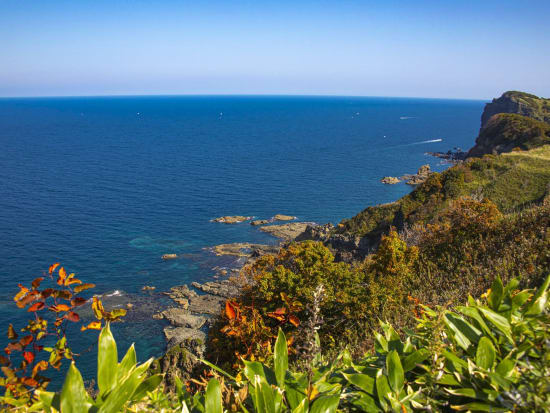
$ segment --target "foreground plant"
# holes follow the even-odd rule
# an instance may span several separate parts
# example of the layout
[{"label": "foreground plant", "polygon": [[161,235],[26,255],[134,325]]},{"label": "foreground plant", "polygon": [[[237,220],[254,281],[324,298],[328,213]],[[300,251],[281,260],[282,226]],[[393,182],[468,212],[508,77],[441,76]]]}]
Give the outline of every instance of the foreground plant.
[{"label": "foreground plant", "polygon": [[[4,376],[0,378],[0,386],[5,387],[6,391],[0,398],[0,407],[20,408],[24,409],[37,401],[36,391],[46,389],[50,381],[46,371],[51,368],[59,370],[64,359],[74,361],[75,355],[68,344],[65,332],[69,323],[78,323],[82,320],[76,310],[89,300],[77,295],[84,291],[93,288],[94,284],[84,283],[72,273],[68,273],[58,262],[50,266],[48,273],[33,280],[29,288],[19,284],[20,291],[13,297],[18,308],[27,310],[32,316],[27,325],[18,331],[11,323],[8,327],[7,337],[10,341],[4,350],[6,356],[0,356],[1,369]],[[81,327],[81,331],[101,329],[101,320],[114,321],[125,315],[127,310],[120,309],[109,312],[104,310],[101,302],[97,297],[93,297],[92,309],[97,320]],[[40,289],[47,281],[51,286]]]},{"label": "foreground plant", "polygon": [[538,290],[517,290],[519,283],[515,278],[506,286],[497,278],[488,292],[478,301],[470,297],[466,306],[457,307],[454,311],[424,307],[422,316],[415,331],[404,342],[389,324],[381,323],[382,333],[375,333],[376,351],[355,364],[346,350],[334,360],[326,363],[318,353],[311,376],[304,372],[292,372],[288,366],[288,351],[284,333],[280,329],[274,350],[273,369],[256,361],[243,361],[245,367],[234,377],[209,363],[204,362],[224,376],[223,380],[211,379],[204,393],[192,396],[181,390],[180,397],[185,404],[183,412],[223,412],[222,404],[227,410],[259,413],[360,411],[373,412],[442,411],[500,412],[519,412],[548,411],[550,407],[550,348],[548,288],[550,281],[550,276]]}]

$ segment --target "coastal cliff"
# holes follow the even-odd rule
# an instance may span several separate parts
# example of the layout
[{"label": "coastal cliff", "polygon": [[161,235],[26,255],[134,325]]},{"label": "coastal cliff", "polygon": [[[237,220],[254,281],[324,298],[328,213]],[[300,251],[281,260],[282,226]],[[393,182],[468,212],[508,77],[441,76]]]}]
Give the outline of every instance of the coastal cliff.
[{"label": "coastal cliff", "polygon": [[528,117],[540,121],[550,123],[550,99],[541,98],[535,95],[523,92],[515,91],[506,91],[501,97],[493,99],[490,103],[486,104],[481,119],[481,130],[487,125],[492,116],[502,113],[512,113]]}]

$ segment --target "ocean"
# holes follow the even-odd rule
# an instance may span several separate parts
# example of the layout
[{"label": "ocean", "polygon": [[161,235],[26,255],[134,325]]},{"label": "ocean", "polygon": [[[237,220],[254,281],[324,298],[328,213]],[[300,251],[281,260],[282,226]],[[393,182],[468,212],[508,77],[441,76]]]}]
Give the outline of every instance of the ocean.
[{"label": "ocean", "polygon": [[[277,241],[247,223],[231,225],[211,222],[213,218],[226,215],[244,215],[265,219],[278,213],[297,216],[300,221],[337,223],[371,205],[394,201],[412,190],[407,184],[381,185],[380,178],[413,173],[424,163],[439,171],[449,166],[424,152],[471,147],[478,132],[484,101],[399,98],[248,96],[149,96],[141,97],[6,98],[0,100],[0,330],[10,323],[22,328],[30,314],[16,307],[13,300],[19,282],[27,285],[56,261],[85,281],[97,284],[92,293],[110,295],[144,308],[170,305],[160,293],[176,285],[211,279],[215,267],[233,264],[226,259],[215,257],[207,248],[221,243],[240,242],[273,243]],[[162,330],[166,322],[153,320],[150,312],[138,312],[112,327],[121,354],[134,341],[140,361],[159,355],[166,349]],[[80,332],[74,327],[69,340],[79,355],[77,362],[87,380],[95,376],[97,332]],[[181,259],[162,261],[162,254],[177,253]],[[146,285],[157,287],[154,293],[140,291]],[[54,375],[54,389],[59,383],[59,375]]]}]

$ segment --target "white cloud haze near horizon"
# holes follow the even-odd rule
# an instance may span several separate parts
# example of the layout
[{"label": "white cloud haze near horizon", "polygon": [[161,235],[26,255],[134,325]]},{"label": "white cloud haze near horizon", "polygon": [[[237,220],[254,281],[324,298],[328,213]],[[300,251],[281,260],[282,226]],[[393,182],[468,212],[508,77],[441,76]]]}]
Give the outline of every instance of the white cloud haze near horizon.
[{"label": "white cloud haze near horizon", "polygon": [[0,96],[56,96],[174,94],[278,94],[400,96],[485,99],[497,96],[506,90],[522,90],[550,97],[550,3],[538,0],[524,3],[507,1],[459,2],[421,1],[232,1],[159,2],[141,1],[88,1],[24,2],[8,0],[0,4]]}]

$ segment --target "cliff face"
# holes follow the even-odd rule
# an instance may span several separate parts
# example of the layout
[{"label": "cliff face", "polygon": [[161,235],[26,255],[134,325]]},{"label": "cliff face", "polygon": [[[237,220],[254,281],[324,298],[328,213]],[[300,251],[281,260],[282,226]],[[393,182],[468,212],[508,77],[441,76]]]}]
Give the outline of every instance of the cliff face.
[{"label": "cliff face", "polygon": [[500,113],[492,116],[481,130],[475,145],[468,153],[467,157],[480,157],[486,154],[497,154],[509,152],[515,149],[527,150],[550,143],[550,125],[546,123],[524,116],[516,114],[504,113]]},{"label": "cliff face", "polygon": [[467,157],[478,157],[488,154],[498,154],[511,151],[516,148],[526,150],[548,143],[550,119],[550,99],[546,99],[522,92],[509,91],[486,105],[482,115],[480,132],[475,145],[468,153]]},{"label": "cliff face", "polygon": [[491,117],[500,113],[512,113],[528,117],[542,122],[550,123],[550,99],[540,98],[534,95],[522,92],[512,91],[504,92],[500,98],[493,99],[491,103],[486,104],[481,120],[481,130],[487,125]]}]

